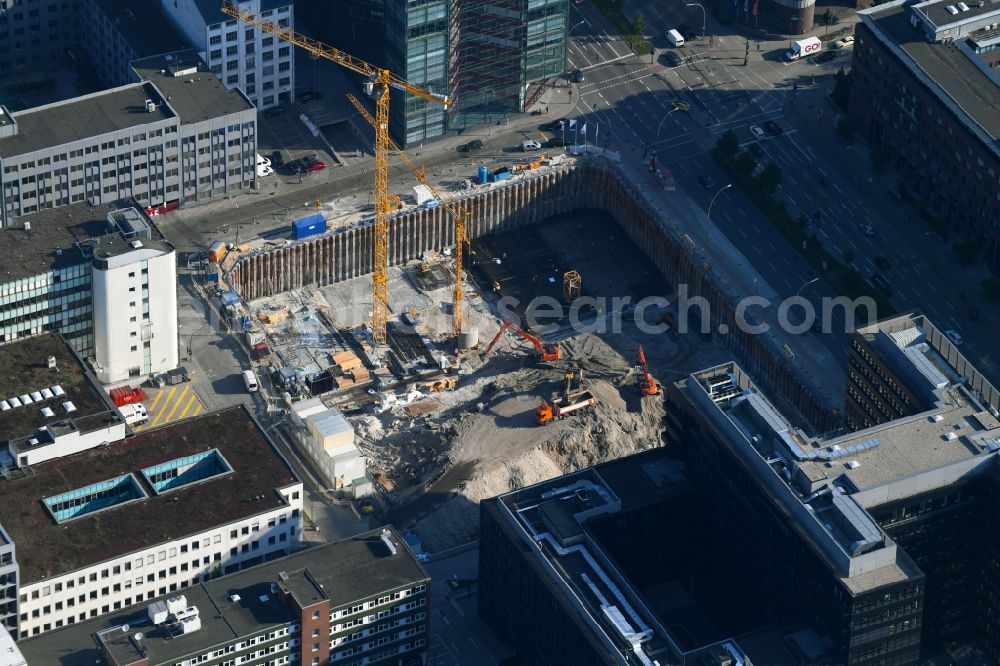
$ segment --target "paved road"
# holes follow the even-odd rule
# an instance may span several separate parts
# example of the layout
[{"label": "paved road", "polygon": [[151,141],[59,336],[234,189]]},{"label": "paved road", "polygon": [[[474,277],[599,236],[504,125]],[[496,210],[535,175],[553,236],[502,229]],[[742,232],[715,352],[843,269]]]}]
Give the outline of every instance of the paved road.
[{"label": "paved road", "polygon": [[[999,312],[979,295],[978,285],[985,268],[960,269],[921,223],[913,224],[914,213],[892,196],[891,176],[879,178],[871,169],[867,149],[860,140],[847,147],[835,132],[836,113],[827,98],[837,69],[850,67],[850,49],[841,50],[833,61],[820,65],[810,61],[784,63],[779,56],[788,45],[783,41],[752,43],[748,66],[742,66],[746,40],[739,36],[715,36],[710,45],[699,39],[680,49],[667,49],[663,33],[681,21],[696,27],[700,22],[656,3],[639,3],[647,23],[647,35],[658,51],[654,58],[632,56],[623,43],[610,39],[601,18],[592,7],[578,5],[569,66],[585,72],[576,111],[588,122],[588,139],[595,140],[590,128],[599,127],[596,143],[622,152],[627,161],[647,151],[657,155],[660,166],[673,170],[680,186],[706,211],[714,193],[698,185],[697,177],[709,173],[720,186],[728,182],[707,153],[724,130],[735,130],[744,146],[752,141],[748,126],[775,120],[786,132],[759,142],[767,159],[782,167],[783,182],[780,193],[795,216],[802,212],[812,219],[812,228],[829,251],[839,259],[847,249],[854,255],[853,263],[865,278],[882,271],[892,286],[892,301],[897,310],[920,309],[943,329],[958,328],[968,342],[962,351],[996,381],[1000,370],[987,327],[974,325],[967,317],[975,306],[982,322],[996,321]],[[835,293],[825,279],[810,283],[818,274],[736,187],[720,195],[712,208],[712,220],[783,298],[800,293],[814,303]],[[823,336],[809,331],[802,335],[820,340],[844,368],[849,340],[843,332]],[[691,114],[674,112],[670,102],[678,98],[691,104]],[[667,50],[687,59],[679,66],[665,66]],[[887,272],[876,268],[876,257],[885,257],[892,267]],[[861,223],[872,223],[877,230],[872,237],[860,230]],[[755,293],[756,285],[745,284],[746,294]],[[842,330],[842,319],[834,318],[835,330]]]}]

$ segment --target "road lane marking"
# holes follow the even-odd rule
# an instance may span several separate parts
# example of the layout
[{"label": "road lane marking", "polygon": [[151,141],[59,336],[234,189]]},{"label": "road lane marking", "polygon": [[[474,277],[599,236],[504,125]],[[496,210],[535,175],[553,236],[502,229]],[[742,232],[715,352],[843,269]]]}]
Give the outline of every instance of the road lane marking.
[{"label": "road lane marking", "polygon": [[160,422],[160,426],[173,420],[174,415],[190,389],[190,386],[185,386],[177,398],[172,409],[166,417],[166,419]]},{"label": "road lane marking", "polygon": [[193,405],[198,399],[198,397],[193,391],[185,407],[182,411],[178,418],[181,420],[185,418]]},{"label": "road lane marking", "polygon": [[148,427],[153,427],[166,409],[173,397],[173,395],[176,391],[178,387],[174,386],[165,392],[168,394],[164,402],[164,410],[156,414],[150,422]]}]

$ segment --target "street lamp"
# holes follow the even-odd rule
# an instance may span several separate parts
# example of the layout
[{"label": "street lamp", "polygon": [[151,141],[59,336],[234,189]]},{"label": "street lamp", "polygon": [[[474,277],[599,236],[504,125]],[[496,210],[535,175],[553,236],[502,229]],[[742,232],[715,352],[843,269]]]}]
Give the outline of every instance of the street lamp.
[{"label": "street lamp", "polygon": [[662,127],[665,121],[670,114],[678,110],[677,108],[672,108],[664,117],[658,127],[656,137],[656,141],[658,141]]},{"label": "street lamp", "polygon": [[802,285],[796,293],[795,296],[797,298],[805,287],[819,280],[821,278],[818,276],[810,280],[809,280]]},{"label": "street lamp", "polygon": [[707,213],[707,218],[711,221],[711,211],[715,201],[718,196],[724,191],[732,187],[732,182],[720,188],[718,192],[712,197]]},{"label": "street lamp", "polygon": [[567,30],[567,35],[569,35],[574,29],[580,25],[587,23],[587,21],[586,20],[582,20],[570,27],[568,31]]},{"label": "street lamp", "polygon": [[689,7],[696,6],[700,8],[702,12],[703,16],[703,25],[701,38],[704,39],[706,31],[707,16],[706,11],[703,5],[699,3],[687,3],[686,6]]}]

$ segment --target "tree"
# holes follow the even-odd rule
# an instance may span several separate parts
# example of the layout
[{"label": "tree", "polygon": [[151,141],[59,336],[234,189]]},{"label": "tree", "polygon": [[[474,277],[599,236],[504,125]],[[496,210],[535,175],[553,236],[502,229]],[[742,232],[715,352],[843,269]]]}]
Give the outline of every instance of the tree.
[{"label": "tree", "polygon": [[821,18],[821,22],[826,28],[826,35],[829,31],[829,27],[837,22],[837,18],[831,9],[827,8]]},{"label": "tree", "polygon": [[740,148],[739,139],[735,132],[731,129],[723,133],[717,142],[716,149],[721,156],[730,159],[736,156]]},{"label": "tree", "polygon": [[773,162],[770,162],[757,177],[757,183],[767,194],[774,194],[777,190],[781,182],[781,170],[779,166]]},{"label": "tree", "polygon": [[643,16],[641,12],[637,12],[635,17],[632,22],[632,26],[633,34],[637,35],[641,35],[646,24]]},{"label": "tree", "polygon": [[736,172],[749,176],[756,166],[756,160],[753,155],[746,151],[740,151],[736,158],[733,167]]},{"label": "tree", "polygon": [[967,266],[973,263],[979,254],[980,246],[976,241],[965,241],[967,242],[954,241],[952,247],[953,256],[962,266]]}]

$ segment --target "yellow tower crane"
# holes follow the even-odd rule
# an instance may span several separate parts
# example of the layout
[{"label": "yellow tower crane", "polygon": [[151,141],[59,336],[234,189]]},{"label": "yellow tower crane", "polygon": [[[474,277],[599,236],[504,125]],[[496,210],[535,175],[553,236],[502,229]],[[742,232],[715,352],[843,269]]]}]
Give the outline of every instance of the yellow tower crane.
[{"label": "yellow tower crane", "polygon": [[[425,170],[412,162],[401,148],[389,138],[389,147],[393,149],[401,160],[413,171],[420,183],[425,185],[430,191],[452,215],[454,219],[454,224],[456,248],[456,263],[453,299],[453,322],[456,345],[463,329],[463,316],[462,307],[463,293],[462,289],[463,275],[463,245],[465,240],[464,219],[472,214],[455,202],[447,202],[426,178]],[[346,96],[364,118],[374,126],[377,121],[356,97],[349,93]]]},{"label": "yellow tower crane", "polygon": [[222,13],[237,19],[262,31],[307,50],[315,56],[325,58],[366,77],[366,83],[376,101],[375,138],[375,182],[374,195],[375,209],[373,273],[373,295],[371,329],[374,342],[378,345],[386,343],[386,327],[388,311],[388,216],[393,204],[388,192],[389,107],[389,88],[395,88],[447,108],[453,101],[445,95],[433,93],[411,84],[387,70],[370,64],[347,53],[247,11],[242,12],[232,2],[225,2],[221,9]]}]

